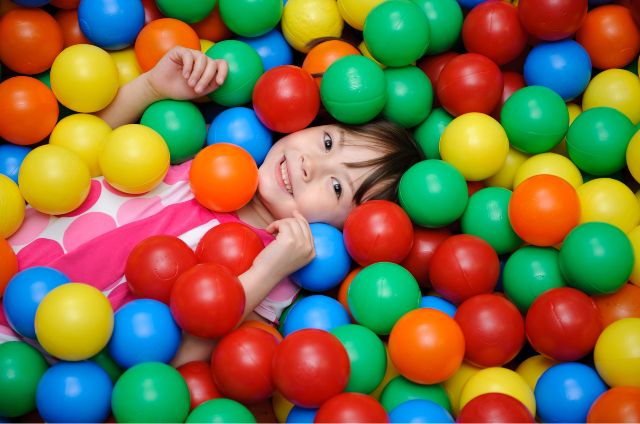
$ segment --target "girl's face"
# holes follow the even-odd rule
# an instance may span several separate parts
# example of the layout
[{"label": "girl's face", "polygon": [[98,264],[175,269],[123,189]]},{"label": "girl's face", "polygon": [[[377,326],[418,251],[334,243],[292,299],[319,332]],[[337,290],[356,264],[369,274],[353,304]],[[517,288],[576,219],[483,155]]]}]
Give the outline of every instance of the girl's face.
[{"label": "girl's face", "polygon": [[274,144],[259,169],[258,197],[276,219],[291,217],[294,210],[298,210],[309,222],[322,222],[341,228],[350,211],[355,207],[353,196],[372,168],[350,168],[345,164],[362,162],[379,157],[380,153],[366,147],[366,140],[354,140],[355,136],[349,135],[349,145],[343,145],[344,131],[332,125],[309,128],[287,135]]}]

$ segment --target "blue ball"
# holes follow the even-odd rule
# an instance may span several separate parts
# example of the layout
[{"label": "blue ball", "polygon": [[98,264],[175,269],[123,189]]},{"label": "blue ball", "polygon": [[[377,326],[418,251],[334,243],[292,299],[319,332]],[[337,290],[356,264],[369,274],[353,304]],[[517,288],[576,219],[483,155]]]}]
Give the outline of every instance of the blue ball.
[{"label": "blue ball", "polygon": [[32,267],[19,272],[10,280],[5,290],[3,302],[5,315],[9,323],[14,330],[21,335],[28,338],[36,339],[35,324],[35,317],[37,309],[44,297],[55,288],[71,281],[64,273],[49,267]]},{"label": "blue ball", "polygon": [[215,118],[209,128],[207,136],[207,145],[210,145],[223,142],[235,144],[247,150],[256,162],[257,166],[261,165],[272,145],[272,134],[259,120],[253,110],[245,107],[233,107],[222,112]]},{"label": "blue ball", "polygon": [[286,419],[286,423],[313,423],[318,410],[317,408],[305,408],[298,406],[294,406],[290,411]]},{"label": "blue ball", "polygon": [[253,47],[261,58],[263,63],[265,72],[275,67],[283,65],[289,65],[293,63],[293,53],[291,48],[282,34],[282,33],[275,29],[260,37],[250,38],[239,38],[239,40],[244,42]]},{"label": "blue ball", "polygon": [[613,2],[613,0],[588,0],[589,6],[594,6],[608,4]]},{"label": "blue ball", "polygon": [[298,330],[311,328],[329,331],[340,326],[350,324],[350,318],[347,311],[341,303],[330,297],[323,295],[312,295],[297,302],[291,309],[286,317],[283,328],[283,336],[286,336]]},{"label": "blue ball", "polygon": [[576,98],[585,90],[591,78],[592,67],[590,57],[584,48],[574,40],[564,40],[555,42],[542,43],[533,48],[527,57],[524,66],[524,76],[526,84],[544,86],[553,90],[557,93],[566,101]]},{"label": "blue ball", "polygon": [[12,0],[12,2],[20,6],[27,7],[40,7],[45,5],[49,3],[51,1],[49,0]]},{"label": "blue ball", "polygon": [[420,308],[430,308],[438,310],[447,314],[453,319],[458,308],[454,304],[440,297],[436,296],[423,296],[420,304]]},{"label": "blue ball", "polygon": [[78,10],[78,19],[80,28],[83,34],[94,44],[105,49],[120,50],[132,44],[145,24],[144,8],[140,0],[81,0]]},{"label": "blue ball", "polygon": [[60,362],[54,365],[45,372],[38,384],[36,395],[36,401],[38,412],[46,422],[104,422],[109,416],[111,409],[111,403],[112,383],[107,373],[97,364],[87,361],[80,362]]},{"label": "blue ball", "polygon": [[3,174],[10,178],[18,185],[18,175],[20,167],[25,157],[32,150],[29,148],[24,146],[20,146],[9,144],[0,145],[0,174]]},{"label": "blue ball", "polygon": [[181,331],[172,316],[169,307],[163,303],[150,299],[138,299],[127,304],[117,311],[114,318],[114,327],[113,334],[108,346],[109,352],[116,363],[125,369],[144,362],[159,362],[168,363],[173,359],[179,347],[181,339]]},{"label": "blue ball", "polygon": [[401,403],[389,412],[389,418],[391,423],[454,423],[453,417],[447,410],[438,404],[432,401],[420,399],[415,399]]},{"label": "blue ball", "polygon": [[596,399],[607,390],[607,387],[594,369],[581,363],[569,362],[553,366],[544,372],[538,381],[535,388],[535,396],[538,414],[543,422],[585,422],[590,408]]},{"label": "blue ball", "polygon": [[346,249],[342,232],[332,226],[322,223],[312,223],[310,226],[312,235],[314,240],[315,254],[315,258],[307,265],[291,275],[292,280],[307,290],[318,292],[326,291],[339,285],[349,272],[351,263],[350,257]]},{"label": "blue ball", "polygon": [[458,0],[459,5],[464,8],[469,10],[480,4],[488,0]]}]

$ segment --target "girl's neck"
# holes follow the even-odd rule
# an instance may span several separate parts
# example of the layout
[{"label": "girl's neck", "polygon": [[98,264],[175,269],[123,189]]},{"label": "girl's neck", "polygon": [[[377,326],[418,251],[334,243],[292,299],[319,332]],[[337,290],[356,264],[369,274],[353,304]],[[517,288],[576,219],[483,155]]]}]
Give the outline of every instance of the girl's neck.
[{"label": "girl's neck", "polygon": [[257,193],[248,204],[236,211],[237,216],[244,222],[257,228],[265,228],[272,223],[274,219],[268,210],[260,200]]}]

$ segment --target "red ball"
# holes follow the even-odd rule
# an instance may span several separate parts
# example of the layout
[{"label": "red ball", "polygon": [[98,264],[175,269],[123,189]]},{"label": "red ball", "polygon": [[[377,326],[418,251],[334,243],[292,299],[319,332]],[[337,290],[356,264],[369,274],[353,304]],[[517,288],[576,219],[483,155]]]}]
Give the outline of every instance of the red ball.
[{"label": "red ball", "polygon": [[400,265],[401,265],[411,273],[420,285],[422,287],[429,287],[429,271],[432,257],[438,246],[446,239],[452,235],[449,231],[442,229],[429,229],[418,227],[414,227],[413,243],[409,253]]},{"label": "red ball", "polygon": [[188,387],[191,401],[190,409],[193,409],[205,401],[223,397],[217,388],[213,380],[210,367],[208,363],[204,361],[191,361],[177,368],[177,370],[183,377]]},{"label": "red ball", "polygon": [[125,276],[132,293],[139,298],[152,298],[169,305],[172,288],[180,275],[197,264],[196,255],[185,242],[174,236],[160,235],[150,237],[137,244],[129,255],[125,268]]},{"label": "red ball", "polygon": [[527,338],[534,349],[543,355],[559,361],[577,361],[592,351],[602,330],[602,324],[598,310],[593,300],[581,291],[567,287],[563,287],[546,291],[533,302],[527,313],[525,322]]},{"label": "red ball", "polygon": [[413,227],[410,219],[401,207],[395,203],[385,200],[372,200],[359,205],[350,213],[345,222],[343,232],[346,249],[354,260],[363,267],[378,262],[387,262],[400,263],[410,252],[413,242]]},{"label": "red ball", "polygon": [[510,71],[508,72],[503,72],[503,90],[501,98],[499,103],[495,110],[490,115],[500,122],[500,114],[503,106],[510,96],[514,93],[520,89],[525,87],[526,85],[523,75],[519,73]]},{"label": "red ball", "polygon": [[496,367],[504,365],[511,360],[518,354],[525,342],[525,333],[524,320],[517,308],[510,302],[502,296],[494,294],[482,294],[470,298],[462,303],[458,308],[455,315],[455,320],[459,325],[464,335],[465,341],[465,359],[470,362],[480,367]]},{"label": "red ball", "polygon": [[212,354],[211,361],[211,368],[214,380],[217,386],[225,396],[244,404],[251,404],[259,402],[273,396],[274,386],[272,380],[272,364],[278,341],[273,335],[261,329],[243,326],[226,335],[220,340]]},{"label": "red ball", "polygon": [[528,33],[542,40],[549,41],[555,41],[567,38],[573,35],[583,23],[587,14],[588,6],[588,0],[520,0],[518,4],[518,10],[521,22]]},{"label": "red ball", "polygon": [[253,90],[253,106],[256,114],[262,123],[271,130],[282,133],[291,133],[305,128],[314,120],[320,109],[320,96],[319,89],[312,76],[306,71],[299,67],[291,65],[285,65],[273,68],[264,73],[258,80]]},{"label": "red ball", "polygon": [[446,299],[456,304],[460,303],[473,296],[480,294],[493,292],[498,280],[500,271],[500,265],[498,257],[494,249],[484,240],[475,236],[463,234],[458,234],[450,237],[440,244],[433,255],[429,275],[433,288]]},{"label": "red ball", "polygon": [[185,331],[196,336],[206,338],[216,338],[230,332],[241,320],[245,306],[245,292],[238,278],[222,265],[209,263],[205,264],[198,264],[181,275],[175,283],[171,294],[170,308],[174,318],[179,326]]},{"label": "red ball", "polygon": [[475,398],[468,402],[462,409],[457,418],[457,423],[535,423],[534,419],[527,407],[519,401],[511,396],[500,393],[486,393]]},{"label": "red ball", "polygon": [[610,389],[597,398],[590,408],[587,418],[587,423],[608,423],[619,422],[636,423],[640,422],[640,387],[615,387]]},{"label": "red ball", "polygon": [[499,67],[490,59],[485,56],[474,53],[467,53],[458,56],[449,61],[442,71],[436,87],[438,98],[444,107],[450,114],[457,116],[470,112],[491,113],[499,103],[503,89],[503,78]]},{"label": "red ball", "polygon": [[376,399],[369,395],[358,393],[343,393],[333,397],[324,403],[319,409],[314,419],[314,423],[388,423],[389,419],[385,409]]},{"label": "red ball", "polygon": [[[442,69],[449,63],[449,61],[460,55],[459,53],[453,52],[447,52],[432,56],[425,56],[416,64],[427,76],[429,78],[433,88],[436,89]],[[440,105],[437,95],[434,89],[434,101],[433,106],[434,108]]]},{"label": "red ball", "polygon": [[195,254],[199,262],[204,263],[210,262],[226,266],[234,275],[239,276],[250,268],[256,256],[263,250],[264,246],[258,234],[245,224],[234,222],[224,223],[212,228],[202,238],[196,248]]},{"label": "red ball", "polygon": [[517,58],[524,49],[527,42],[527,35],[520,21],[517,8],[511,4],[501,1],[487,1],[473,8],[465,18],[462,29],[463,42],[468,52],[484,55],[499,65],[503,65]]},{"label": "red ball", "polygon": [[299,406],[307,408],[316,408],[332,397],[342,392],[347,385],[350,374],[350,364],[348,354],[340,341],[330,333],[319,329],[303,329],[292,333],[283,340],[276,350],[273,362],[273,380],[277,389],[286,399]]}]

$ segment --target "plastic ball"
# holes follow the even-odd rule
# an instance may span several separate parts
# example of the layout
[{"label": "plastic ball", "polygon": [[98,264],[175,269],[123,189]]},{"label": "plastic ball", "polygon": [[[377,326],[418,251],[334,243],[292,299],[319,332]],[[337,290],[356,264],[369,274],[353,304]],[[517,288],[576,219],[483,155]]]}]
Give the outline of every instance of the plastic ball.
[{"label": "plastic ball", "polygon": [[385,0],[338,0],[337,3],[339,12],[343,19],[352,27],[362,32],[364,26],[365,20],[370,11]]},{"label": "plastic ball", "polygon": [[583,46],[573,40],[563,40],[561,41],[537,44],[528,54],[524,64],[524,77],[528,86],[544,86],[554,91],[566,101],[576,98],[585,90],[591,78],[592,67],[591,58]]},{"label": "plastic ball", "polygon": [[[283,396],[280,392],[276,391],[272,399],[272,405],[274,413],[278,421],[282,423],[286,422],[288,414],[292,411],[294,407],[297,407]],[[303,408],[306,409],[317,410],[317,408]]]},{"label": "plastic ball", "polygon": [[558,176],[566,181],[576,189],[583,184],[583,177],[576,165],[568,158],[556,153],[548,152],[533,156],[524,161],[518,168],[515,174],[513,183],[514,189],[527,179],[536,175],[546,174]]},{"label": "plastic ball", "polygon": [[190,409],[192,410],[201,404],[209,400],[222,397],[213,380],[209,363],[204,361],[191,361],[176,368],[183,378],[188,386],[190,397]]},{"label": "plastic ball", "polygon": [[451,405],[447,394],[442,385],[438,384],[427,385],[415,383],[408,380],[402,376],[397,376],[388,382],[383,391],[380,398],[381,403],[387,411],[391,411],[406,401],[417,399],[429,401],[433,402],[440,406],[450,413]]},{"label": "plastic ball", "polygon": [[400,264],[412,274],[421,287],[429,287],[429,272],[431,260],[436,249],[443,241],[451,235],[450,231],[442,230],[434,230],[416,227],[413,232],[413,241],[411,249],[406,257]]},{"label": "plastic ball", "polygon": [[33,347],[24,342],[14,341],[9,341],[0,345],[0,414],[4,417],[16,417],[27,414],[36,408],[36,392],[38,383],[48,366],[41,353]]},{"label": "plastic ball", "polygon": [[457,307],[450,302],[438,296],[427,295],[422,297],[420,304],[420,308],[429,308],[438,310],[447,314],[452,318],[454,318],[457,308]]},{"label": "plastic ball", "polygon": [[530,244],[543,247],[550,246],[560,243],[571,230],[578,224],[580,216],[580,202],[575,189],[562,178],[552,175],[543,174],[534,176],[521,183],[514,191],[509,204],[509,218],[513,229],[523,240]]},{"label": "plastic ball", "polygon": [[531,305],[527,313],[525,323],[527,337],[534,350],[550,358],[560,361],[571,361],[579,359],[586,355],[594,348],[596,341],[602,330],[602,325],[596,305],[590,297],[576,289],[568,287],[549,290],[540,295]]},{"label": "plastic ball", "polygon": [[496,120],[500,120],[500,115],[505,102],[517,91],[525,87],[525,83],[523,75],[517,72],[506,71],[508,72],[503,72],[503,89],[502,93],[501,98],[496,108],[491,112],[491,116]]},{"label": "plastic ball", "polygon": [[552,366],[557,364],[558,362],[541,355],[536,355],[528,358],[518,365],[518,367],[514,370],[525,380],[532,390],[534,390],[538,380],[544,372]]},{"label": "plastic ball", "polygon": [[621,182],[610,178],[596,178],[580,186],[577,191],[580,202],[581,208],[580,222],[604,222],[613,225],[621,230],[625,233],[629,232],[637,226],[640,222],[640,205],[634,195],[630,188]]},{"label": "plastic ball", "polygon": [[497,284],[500,268],[498,257],[494,249],[485,241],[478,237],[464,234],[448,237],[436,250],[432,258],[429,276],[434,290],[454,304],[458,304],[475,295],[492,292]]},{"label": "plastic ball", "polygon": [[3,297],[6,287],[11,279],[18,271],[18,263],[16,255],[11,246],[4,238],[0,238],[0,298]]},{"label": "plastic ball", "polygon": [[30,145],[39,142],[49,135],[57,122],[59,109],[54,95],[46,85],[34,78],[22,76],[6,79],[0,85],[0,108],[4,111],[0,116],[0,136],[13,144]]},{"label": "plastic ball", "polygon": [[185,422],[190,423],[217,422],[240,423],[253,423],[257,422],[250,410],[240,403],[230,399],[222,399],[213,399],[205,402],[196,408],[190,413]]},{"label": "plastic ball", "polygon": [[78,6],[80,2],[80,0],[51,0],[51,5],[52,5],[59,8],[68,10],[69,9],[77,9]]},{"label": "plastic ball", "polygon": [[317,412],[314,422],[374,422],[379,423],[388,421],[387,413],[380,403],[374,398],[365,394],[357,393],[342,393],[331,398],[321,405]]},{"label": "plastic ball", "polygon": [[137,365],[125,371],[115,384],[112,395],[112,412],[117,422],[184,422],[189,412],[189,393],[187,385],[178,371],[166,364],[155,362],[149,362]]},{"label": "plastic ball", "polygon": [[527,311],[535,299],[548,290],[567,286],[566,281],[560,270],[559,257],[559,252],[553,248],[545,247],[526,246],[519,249],[508,258],[504,267],[502,277],[504,291],[508,298],[523,312]]},{"label": "plastic ball", "polygon": [[606,327],[598,339],[594,351],[594,361],[598,373],[610,387],[626,386],[639,387],[640,365],[640,357],[637,352],[640,345],[640,318],[624,318],[613,323]]},{"label": "plastic ball", "polygon": [[311,75],[305,70],[299,67],[291,65],[284,65],[269,70],[259,78],[253,91],[253,104],[256,115],[265,127],[281,133],[291,133],[307,127],[315,118],[319,111],[320,105],[320,96],[318,88]]},{"label": "plastic ball", "polygon": [[616,109],[626,115],[635,126],[640,120],[640,80],[637,75],[625,70],[619,69],[610,69],[600,73],[593,77],[583,94],[582,103],[582,107],[584,111],[597,107],[610,107]]},{"label": "plastic ball", "polygon": [[516,173],[520,166],[527,160],[528,156],[518,150],[510,147],[503,165],[501,169],[497,173],[485,180],[486,184],[491,187],[499,187],[506,188],[510,190],[514,189],[514,181]]},{"label": "plastic ball", "polygon": [[80,28],[77,9],[71,10],[66,10],[62,9],[54,14],[55,19],[61,28],[64,42],[64,47],[66,47],[77,44],[91,44],[91,43],[82,32]]},{"label": "plastic ball", "polygon": [[104,422],[110,414],[112,383],[107,373],[97,364],[87,361],[81,362],[60,362],[54,365],[45,372],[38,385],[36,396],[37,409],[41,417],[47,422]]},{"label": "plastic ball", "polygon": [[327,331],[331,331],[336,328],[350,323],[349,315],[344,307],[336,300],[330,297],[323,295],[313,295],[304,298],[294,304],[285,318],[282,333],[285,337],[294,332],[304,329],[313,328]]},{"label": "plastic ball", "polygon": [[138,77],[142,72],[136,58],[135,51],[133,48],[129,48],[119,51],[110,52],[110,55],[117,68],[119,76],[119,83],[120,87]]},{"label": "plastic ball", "polygon": [[369,121],[378,115],[384,108],[387,96],[385,75],[381,68],[370,59],[363,56],[351,55],[337,60],[328,68],[323,77],[320,89],[322,103],[331,115],[339,121],[349,124],[362,124]]},{"label": "plastic ball", "polygon": [[386,262],[379,262],[363,268],[356,276],[350,286],[347,297],[350,311],[356,322],[381,335],[389,334],[398,320],[408,312],[418,307],[421,297],[418,284],[413,276],[405,269],[399,265]]},{"label": "plastic ball", "polygon": [[425,53],[430,41],[430,32],[429,22],[426,15],[416,3],[394,0],[384,2],[373,8],[366,18],[363,30],[364,40],[370,52],[375,58],[386,66],[399,67],[408,65],[420,58]]},{"label": "plastic ball", "polygon": [[619,290],[614,293],[608,295],[594,296],[594,300],[598,308],[602,321],[604,327],[620,319],[633,317],[640,318],[640,287],[627,283],[622,286]]},{"label": "plastic ball", "polygon": [[640,287],[640,228],[637,227],[627,233],[627,235],[632,244],[634,251],[634,267],[629,281]]},{"label": "plastic ball", "polygon": [[511,396],[500,393],[486,393],[475,398],[468,402],[457,417],[457,423],[509,422],[528,423],[534,423],[535,421],[531,413],[523,403]]},{"label": "plastic ball", "polygon": [[212,228],[202,237],[196,248],[196,252],[197,260],[202,263],[215,263],[226,266],[234,275],[239,276],[250,268],[255,258],[262,250],[264,246],[258,234],[248,226],[241,223],[227,222]]},{"label": "plastic ball", "polygon": [[222,18],[226,25],[235,33],[241,36],[248,37],[257,37],[266,33],[275,28],[280,21],[283,11],[282,0],[264,0],[257,2],[250,0],[219,0],[219,7]]},{"label": "plastic ball", "polygon": [[139,64],[142,71],[145,72],[153,68],[168,51],[177,46],[181,46],[199,51],[200,45],[200,40],[195,30],[185,22],[171,18],[160,18],[152,21],[145,25],[139,33],[135,41],[134,49]]},{"label": "plastic ball", "polygon": [[306,56],[301,67],[312,76],[320,88],[323,74],[334,62],[343,57],[350,55],[360,55],[360,51],[348,42],[337,40],[329,40],[320,43],[313,47]]},{"label": "plastic ball", "polygon": [[293,63],[293,54],[292,49],[287,43],[281,32],[275,29],[260,37],[250,38],[240,38],[240,40],[248,44],[256,50],[262,60],[265,72],[278,66],[289,65]]},{"label": "plastic ball", "polygon": [[[454,58],[460,55],[460,53],[448,51],[434,56],[426,55],[417,62],[417,66],[422,69],[424,73],[428,76],[434,88],[436,88],[442,71],[447,64]],[[438,101],[436,96],[436,105],[438,105]]]},{"label": "plastic ball", "polygon": [[[308,53],[311,47],[310,43],[314,40],[327,37],[335,38],[339,38],[342,33],[344,22],[340,14],[338,6],[335,0],[288,0],[283,11],[281,22],[283,34],[290,45],[299,52]],[[313,10],[313,14],[308,12]]]},{"label": "plastic ball", "polygon": [[471,377],[481,369],[463,361],[458,370],[449,379],[442,383],[442,385],[446,391],[446,395],[451,405],[450,409],[454,416],[458,415],[460,411],[460,395],[464,386]]},{"label": "plastic ball", "polygon": [[455,116],[471,112],[478,112],[486,114],[490,114],[500,102],[504,85],[503,76],[498,66],[490,59],[485,56],[474,53],[466,53],[451,59],[443,68],[436,86],[437,97],[448,112]]},{"label": "plastic ball", "polygon": [[634,135],[631,139],[627,147],[626,156],[626,163],[630,173],[636,181],[640,181],[640,136],[636,136]]},{"label": "plastic ball", "polygon": [[418,4],[426,14],[429,23],[430,33],[430,40],[426,52],[427,55],[433,55],[445,52],[454,46],[460,35],[463,24],[463,15],[459,4],[454,0],[414,0],[414,3]]},{"label": "plastic ball", "polygon": [[207,17],[213,10],[217,0],[209,0],[185,3],[173,0],[157,0],[157,6],[164,16],[180,20],[190,24],[201,21]]},{"label": "plastic ball", "polygon": [[56,57],[63,49],[63,36],[61,28],[53,17],[42,9],[30,9],[18,8],[9,11],[3,15],[0,21],[0,38],[3,42],[0,48],[0,61],[9,68],[20,74],[32,75],[45,71],[50,68]]},{"label": "plastic ball", "polygon": [[0,239],[8,238],[16,232],[21,226],[24,220],[25,214],[25,202],[17,185],[9,178],[0,173],[0,234]]},{"label": "plastic ball", "polygon": [[441,159],[439,148],[440,140],[443,133],[446,128],[454,119],[451,115],[442,108],[435,108],[422,123],[415,128],[413,136],[416,140],[418,145],[426,159]]},{"label": "plastic ball", "polygon": [[401,263],[409,253],[412,247],[414,235],[411,221],[402,208],[393,202],[382,200],[370,200],[356,207],[349,215],[344,225],[344,239],[346,248],[352,258],[361,266],[366,266],[378,262],[386,262]]},{"label": "plastic ball", "polygon": [[231,331],[240,321],[244,312],[245,304],[245,292],[238,278],[234,275],[224,266],[212,263],[196,265],[185,272],[176,280],[171,294],[170,307],[175,320],[183,330],[198,337],[213,338],[221,336]]},{"label": "plastic ball", "polygon": [[241,106],[251,101],[253,91],[256,84],[260,77],[264,72],[262,60],[256,51],[249,45],[237,40],[226,40],[217,43],[205,53],[210,59],[222,59],[226,61],[228,65],[228,74],[223,85],[208,95],[213,101],[223,106]]},{"label": "plastic ball", "polygon": [[8,177],[18,185],[18,176],[21,165],[24,159],[31,150],[30,148],[23,146],[19,146],[11,144],[0,145],[0,173]]},{"label": "plastic ball", "polygon": [[[233,34],[230,29],[226,26],[221,17],[218,4],[216,3],[212,12],[207,17],[202,20],[190,25],[201,39],[209,40],[213,43],[231,38]],[[143,0],[143,3],[150,1],[148,0]],[[153,0],[152,4],[156,4]],[[160,14],[159,10],[157,14]],[[202,52],[206,52],[206,50]]]},{"label": "plastic ball", "polygon": [[94,44],[105,49],[120,50],[132,44],[145,24],[144,17],[144,9],[140,1],[124,0],[82,0],[78,9],[78,17],[81,29],[84,35]]},{"label": "plastic ball", "polygon": [[383,71],[386,79],[387,95],[387,101],[383,110],[382,114],[385,118],[398,124],[403,127],[408,128],[414,127],[424,121],[431,111],[433,95],[431,83],[428,78],[420,69],[415,66],[408,66],[401,68],[388,68]]},{"label": "plastic ball", "polygon": [[397,406],[389,412],[389,419],[391,423],[423,422],[453,423],[454,419],[447,410],[433,401],[419,399],[415,399],[404,402]]},{"label": "plastic ball", "polygon": [[296,405],[308,408],[318,407],[332,397],[342,392],[348,383],[350,366],[349,357],[344,347],[336,337],[326,331],[315,329],[304,329],[291,334],[282,341],[277,348],[273,362],[273,380],[276,387],[285,397]]},{"label": "plastic ball", "polygon": [[586,423],[612,422],[636,422],[640,420],[640,388],[634,387],[616,387],[608,390],[595,400],[588,413]]},{"label": "plastic ball", "polygon": [[560,1],[550,0],[520,0],[518,3],[518,9],[521,22],[528,33],[542,40],[549,41],[555,41],[564,39],[569,37],[577,31],[583,23],[587,14],[588,3],[587,0],[564,0]]},{"label": "plastic ball", "polygon": [[413,382],[421,384],[433,384],[445,381],[456,372],[463,360],[466,342],[461,327],[448,315],[435,309],[421,308],[409,312],[401,317],[391,331],[389,338],[389,355],[400,374]]},{"label": "plastic ball", "polygon": [[465,180],[461,173],[452,165],[441,160],[425,160],[414,165],[405,172],[400,181],[398,195],[400,204],[413,222],[420,226],[433,228],[449,225],[462,215],[468,202],[468,192]]},{"label": "plastic ball", "polygon": [[494,367],[482,369],[469,378],[461,393],[460,402],[461,410],[471,401],[479,396],[488,393],[501,393],[512,397],[521,402],[529,411],[534,417],[536,412],[536,400],[533,392],[521,376],[515,372],[506,368]]},{"label": "plastic ball", "polygon": [[288,414],[286,418],[286,423],[313,423],[318,409],[316,408],[305,408],[294,406]]}]

